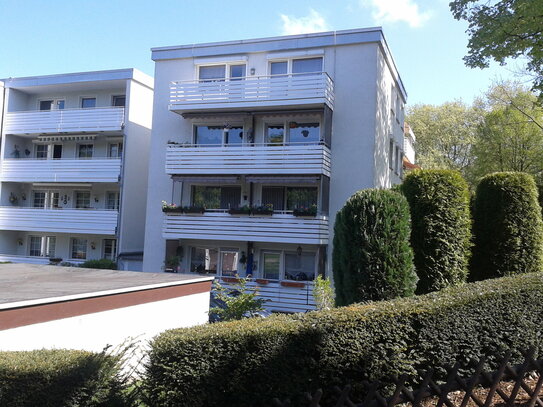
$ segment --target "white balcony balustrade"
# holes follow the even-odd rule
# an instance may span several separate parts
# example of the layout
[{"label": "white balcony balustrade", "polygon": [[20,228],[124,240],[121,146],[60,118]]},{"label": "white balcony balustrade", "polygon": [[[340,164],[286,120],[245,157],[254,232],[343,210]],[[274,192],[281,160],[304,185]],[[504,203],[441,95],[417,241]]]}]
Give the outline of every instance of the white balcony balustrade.
[{"label": "white balcony balustrade", "polygon": [[325,105],[333,109],[334,103],[334,88],[332,79],[324,72],[315,73],[263,76],[249,76],[235,80],[219,81],[200,80],[196,81],[181,81],[173,82],[170,87],[170,110],[180,113],[193,111],[250,108],[265,108],[286,106],[293,107],[321,107]]},{"label": "white balcony balustrade", "polygon": [[3,159],[2,164],[0,178],[1,181],[16,182],[109,182],[111,183],[118,182],[121,172],[121,159],[117,158],[68,159],[32,159],[21,158],[17,159]]},{"label": "white balcony balustrade", "polygon": [[116,231],[118,212],[114,210],[80,209],[50,209],[15,207],[0,207],[0,230],[30,231],[59,233],[84,234],[115,235]]},{"label": "white balcony balustrade", "polygon": [[166,173],[172,175],[211,174],[237,174],[241,175],[254,174],[289,174],[293,175],[308,174],[319,174],[330,176],[331,164],[331,156],[330,149],[323,144],[292,143],[287,145],[270,145],[266,144],[254,145],[232,146],[186,145],[168,145],[166,155]]},{"label": "white balcony balustrade", "polygon": [[164,214],[163,235],[164,239],[193,239],[239,241],[270,242],[324,245],[328,244],[329,234],[328,216],[318,216],[314,218],[306,218],[296,217],[291,214],[283,213],[276,213],[266,216],[231,215],[223,211],[217,211],[194,215],[190,214],[176,214],[168,213]]},{"label": "white balcony balustrade", "polygon": [[13,135],[76,132],[88,132],[121,131],[124,124],[124,107],[104,107],[102,108],[72,109],[65,109],[41,111],[26,111],[10,112],[5,115],[5,134],[15,134]]}]

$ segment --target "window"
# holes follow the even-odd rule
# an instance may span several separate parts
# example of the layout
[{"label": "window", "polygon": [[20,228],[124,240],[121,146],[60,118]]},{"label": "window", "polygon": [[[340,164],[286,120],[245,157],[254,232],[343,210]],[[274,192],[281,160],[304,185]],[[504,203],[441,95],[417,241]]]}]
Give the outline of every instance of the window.
[{"label": "window", "polygon": [[283,61],[279,62],[272,62],[270,65],[270,74],[273,75],[283,75],[287,74],[288,66],[288,62],[286,61]]},{"label": "window", "polygon": [[56,243],[56,237],[52,236],[46,236],[45,239],[45,251],[44,255],[47,257],[55,257]]},{"label": "window", "polygon": [[394,153],[394,141],[391,139],[389,142],[389,167],[392,171],[394,167],[394,165],[393,167]]},{"label": "window", "polygon": [[190,268],[191,272],[216,274],[217,272],[218,250],[215,248],[205,248],[191,247],[191,263]]},{"label": "window", "polygon": [[293,210],[297,208],[308,208],[313,205],[317,205],[318,199],[318,191],[317,187],[286,187],[287,202],[286,209],[289,210]]},{"label": "window", "polygon": [[64,109],[65,105],[65,101],[62,99],[53,99],[51,100],[45,100],[39,101],[39,110],[47,110],[60,109],[58,110]]},{"label": "window", "polygon": [[396,146],[395,152],[394,165],[394,170],[397,175],[399,173],[400,157],[400,150],[399,146]]},{"label": "window", "polygon": [[41,250],[42,238],[38,236],[29,236],[29,256],[41,256]]},{"label": "window", "polygon": [[123,144],[122,142],[117,142],[119,143],[110,143],[108,147],[108,156],[112,158],[122,158]]},{"label": "window", "polygon": [[49,146],[47,145],[41,145],[39,144],[35,146],[35,157],[38,159],[46,159],[48,158],[48,154]]},{"label": "window", "polygon": [[241,187],[237,186],[225,186],[221,187],[217,186],[192,186],[192,204],[195,206],[201,206],[210,209],[227,209],[239,207],[241,199]]},{"label": "window", "polygon": [[230,250],[226,249],[221,251],[221,276],[235,276],[238,272],[237,267],[238,269],[239,253],[237,250]]},{"label": "window", "polygon": [[90,191],[76,191],[75,194],[76,208],[79,209],[86,209],[90,208]]},{"label": "window", "polygon": [[125,95],[119,95],[117,96],[113,96],[112,99],[112,106],[117,107],[124,107],[125,105],[126,99]]},{"label": "window", "polygon": [[281,254],[274,252],[263,252],[263,278],[270,279],[279,279],[280,277]]},{"label": "window", "polygon": [[96,98],[82,98],[81,101],[81,108],[95,108],[96,106]]},{"label": "window", "polygon": [[272,205],[273,209],[279,211],[284,209],[284,199],[285,201],[284,192],[284,187],[278,186],[262,186],[262,198],[261,200],[263,205]]},{"label": "window", "polygon": [[104,239],[103,242],[103,258],[111,260],[116,261],[117,245],[117,240],[115,239]]},{"label": "window", "polygon": [[322,69],[323,61],[322,56],[317,58],[297,59],[292,60],[292,74],[322,72],[323,68]]},{"label": "window", "polygon": [[299,254],[294,252],[285,252],[285,273],[284,278],[290,280],[306,281],[310,280],[314,280],[316,271],[316,263],[315,261],[316,257],[315,253],[307,253],[303,252]]},{"label": "window", "polygon": [[230,80],[240,80],[246,76],[246,65],[244,64],[242,65],[230,65]]},{"label": "window", "polygon": [[218,146],[223,145],[240,145],[243,141],[243,126],[227,126],[229,127],[214,125],[198,125],[194,127],[195,137],[195,143],[201,146],[212,145]]},{"label": "window", "polygon": [[242,80],[246,75],[246,64],[232,63],[234,64],[226,64],[206,66],[199,66],[199,80],[205,82],[209,82],[231,80],[231,81],[238,80]]},{"label": "window", "polygon": [[320,141],[320,123],[303,123],[289,122],[289,143],[305,143],[303,142],[315,143]]},{"label": "window", "polygon": [[73,238],[71,240],[71,258],[74,259],[86,259],[87,257],[87,239]]},{"label": "window", "polygon": [[266,139],[266,143],[271,144],[275,144],[282,145],[285,140],[285,126],[281,124],[279,125],[266,125],[266,133],[265,135]]},{"label": "window", "polygon": [[229,127],[224,129],[224,144],[228,146],[229,145],[238,145],[242,144],[243,140],[243,127],[239,126],[235,126],[237,127]]},{"label": "window", "polygon": [[42,191],[34,191],[33,194],[33,207],[36,208],[45,208],[46,194],[46,192]]},{"label": "window", "polygon": [[81,158],[92,158],[93,156],[93,144],[79,144],[78,147],[78,157]]},{"label": "window", "polygon": [[111,210],[118,210],[119,208],[119,201],[120,203],[119,196],[119,192],[106,192],[106,209]]},{"label": "window", "polygon": [[59,208],[59,200],[60,196],[59,192],[49,192],[48,200],[48,204],[50,208]]},{"label": "window", "polygon": [[57,145],[53,145],[53,159],[61,159],[62,157],[62,145],[60,144],[55,144]]}]

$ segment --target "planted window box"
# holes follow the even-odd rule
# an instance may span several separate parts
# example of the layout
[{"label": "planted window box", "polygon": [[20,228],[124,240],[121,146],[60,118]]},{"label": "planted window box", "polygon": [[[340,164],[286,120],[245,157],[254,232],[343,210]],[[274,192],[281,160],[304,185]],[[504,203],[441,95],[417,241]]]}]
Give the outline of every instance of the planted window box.
[{"label": "planted window box", "polygon": [[224,282],[231,283],[238,283],[240,282],[240,278],[234,277],[223,277],[225,276],[221,277]]},{"label": "planted window box", "polygon": [[251,208],[248,206],[241,206],[243,207],[235,208],[230,208],[228,211],[229,214],[234,215],[250,215],[251,213]]},{"label": "planted window box", "polygon": [[162,201],[162,211],[165,213],[181,213],[183,209],[183,208],[175,204],[171,203],[167,203],[166,201]]},{"label": "planted window box", "polygon": [[292,287],[301,288],[305,287],[306,284],[304,282],[292,281],[281,281],[281,286],[288,287]]},{"label": "planted window box", "polygon": [[303,207],[295,208],[293,211],[293,215],[297,217],[316,217],[317,213],[317,207],[316,205],[312,205],[308,207]]},{"label": "planted window box", "polygon": [[269,284],[269,280],[267,279],[255,279],[256,283],[263,285],[265,285]]},{"label": "planted window box", "polygon": [[205,207],[199,206],[187,206],[183,207],[183,213],[188,214],[203,214],[205,211]]},{"label": "planted window box", "polygon": [[272,215],[273,213],[273,205],[269,204],[267,205],[257,206],[252,208],[251,213],[254,215]]}]

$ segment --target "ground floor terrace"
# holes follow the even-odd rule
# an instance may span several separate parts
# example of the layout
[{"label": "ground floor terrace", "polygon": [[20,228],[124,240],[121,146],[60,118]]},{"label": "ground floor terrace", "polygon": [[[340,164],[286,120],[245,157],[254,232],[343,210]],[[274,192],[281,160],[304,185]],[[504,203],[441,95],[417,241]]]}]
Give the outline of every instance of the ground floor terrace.
[{"label": "ground floor terrace", "polygon": [[167,271],[197,275],[208,275],[215,276],[217,281],[228,287],[234,288],[238,277],[249,277],[248,287],[257,289],[260,296],[266,300],[265,308],[271,311],[284,312],[305,312],[315,308],[313,296],[314,280],[318,274],[323,274],[326,267],[326,257],[327,245],[253,242],[209,240],[174,239],[166,241],[166,254],[163,269]]}]

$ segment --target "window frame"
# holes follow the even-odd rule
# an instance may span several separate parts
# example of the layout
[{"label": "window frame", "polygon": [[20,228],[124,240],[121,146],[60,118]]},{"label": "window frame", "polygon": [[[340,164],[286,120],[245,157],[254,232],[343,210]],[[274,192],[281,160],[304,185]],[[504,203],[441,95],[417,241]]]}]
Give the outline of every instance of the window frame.
[{"label": "window frame", "polygon": [[[111,106],[114,107],[126,107],[126,94],[119,94],[117,95],[112,95],[111,98]],[[115,101],[120,98],[124,98],[125,101],[123,105],[121,106],[119,106],[115,105]]]},{"label": "window frame", "polygon": [[273,254],[279,254],[279,265],[280,263],[279,276],[278,281],[304,281],[310,282],[315,281],[318,273],[318,251],[307,251],[307,253],[313,254],[314,264],[314,270],[313,279],[303,280],[292,280],[286,278],[286,259],[285,257],[287,253],[292,254],[296,254],[296,251],[291,249],[284,249],[280,250],[264,248],[260,249],[259,260],[261,265],[257,271],[260,278],[274,280],[276,279],[269,278],[264,275],[264,257],[266,253]]},{"label": "window frame", "polygon": [[[84,238],[71,237],[70,240],[70,258],[76,260],[87,260],[89,241],[88,243],[88,239]],[[76,241],[80,241],[78,242],[80,243],[84,242],[84,257],[74,256],[74,250]],[[79,246],[83,247],[82,245]]]},{"label": "window frame", "polygon": [[[94,143],[90,143],[86,142],[88,143],[77,143],[76,151],[75,151],[77,160],[78,159],[90,159],[94,158]],[[83,147],[84,146],[91,146],[90,152],[91,152],[90,156],[81,156],[81,147]]]},{"label": "window frame", "polygon": [[[117,257],[117,252],[118,244],[117,239],[113,238],[114,239],[103,239],[102,244],[102,258],[107,259],[109,259],[113,261],[116,261]],[[111,257],[107,257],[106,252],[107,243],[105,242],[113,242],[112,247],[112,253]]]},{"label": "window frame", "polygon": [[[263,121],[263,144],[270,146],[299,145],[301,146],[306,145],[316,145],[324,143],[323,132],[323,118],[316,115],[314,119],[308,118],[296,119],[290,118],[286,118],[281,121],[271,119]],[[297,142],[291,142],[290,126],[292,122],[300,125],[307,124],[318,124],[319,134],[317,141]],[[268,141],[268,128],[271,126],[283,126],[284,130],[284,139],[282,143],[273,143]]]},{"label": "window frame", "polygon": [[[192,144],[197,145],[204,147],[208,146],[211,147],[218,147],[218,144],[202,144],[197,142],[197,128],[206,126],[209,127],[222,127],[220,147],[232,147],[241,146],[245,145],[246,141],[245,132],[245,128],[244,123],[240,122],[229,123],[227,128],[224,123],[218,122],[209,122],[192,122]],[[226,144],[226,133],[232,128],[238,128],[239,126],[242,130],[243,135],[241,143]]]},{"label": "window frame", "polygon": [[263,194],[263,188],[282,188],[283,192],[283,209],[274,209],[274,211],[281,211],[287,213],[292,213],[295,209],[287,209],[288,197],[288,188],[315,188],[317,191],[317,201],[316,203],[317,207],[317,211],[320,211],[321,203],[321,189],[320,184],[291,184],[287,185],[267,184],[265,183],[261,185],[260,192],[260,201],[262,205],[265,205],[262,198]]},{"label": "window frame", "polygon": [[[195,77],[198,82],[220,82],[237,81],[242,80],[247,77],[247,61],[228,61],[226,62],[207,63],[203,62],[195,65]],[[200,67],[212,67],[214,66],[225,66],[225,74],[224,78],[220,79],[200,79]],[[245,76],[241,77],[231,77],[231,66],[236,66],[239,65],[245,65]]]},{"label": "window frame", "polygon": [[[107,148],[108,159],[109,158],[122,158],[123,153],[124,149],[123,141],[119,141],[117,142],[109,142]],[[117,151],[117,155],[115,156],[111,155],[111,148],[116,145]]]},{"label": "window frame", "polygon": [[[268,58],[268,68],[267,75],[273,77],[280,77],[285,76],[315,74],[325,72],[325,59],[324,54],[315,55],[297,56],[288,57]],[[293,73],[293,61],[296,60],[312,59],[316,59],[319,58],[322,60],[322,70],[318,72]],[[287,72],[284,74],[276,74],[272,75],[271,71],[271,67],[272,63],[279,63],[281,62],[287,62]]]},{"label": "window frame", "polygon": [[[105,194],[105,199],[104,206],[106,210],[114,210],[118,211],[120,207],[120,191],[106,191]],[[115,195],[113,208],[109,207],[109,201],[110,203],[109,197],[110,193]]]},{"label": "window frame", "polygon": [[[97,96],[87,95],[89,96],[80,96],[79,101],[79,108],[84,109],[94,109],[98,107],[98,100]],[[94,107],[83,107],[83,104],[85,100],[91,100],[89,99],[94,99],[95,103]]]},{"label": "window frame", "polygon": [[[39,98],[37,101],[37,110],[40,111],[46,112],[47,111],[60,110],[64,110],[66,107],[66,98],[64,97],[53,97],[49,98]],[[51,107],[51,109],[41,110],[41,102],[47,102],[45,101],[50,101],[52,102]],[[60,102],[64,102],[63,106],[62,108],[58,108]]]},{"label": "window frame", "polygon": [[[74,193],[73,204],[74,202],[74,209],[92,209],[91,204],[91,191],[85,190],[75,190]],[[89,203],[87,207],[79,207],[78,200],[78,194],[82,194],[83,193],[88,193],[89,197]]]}]

